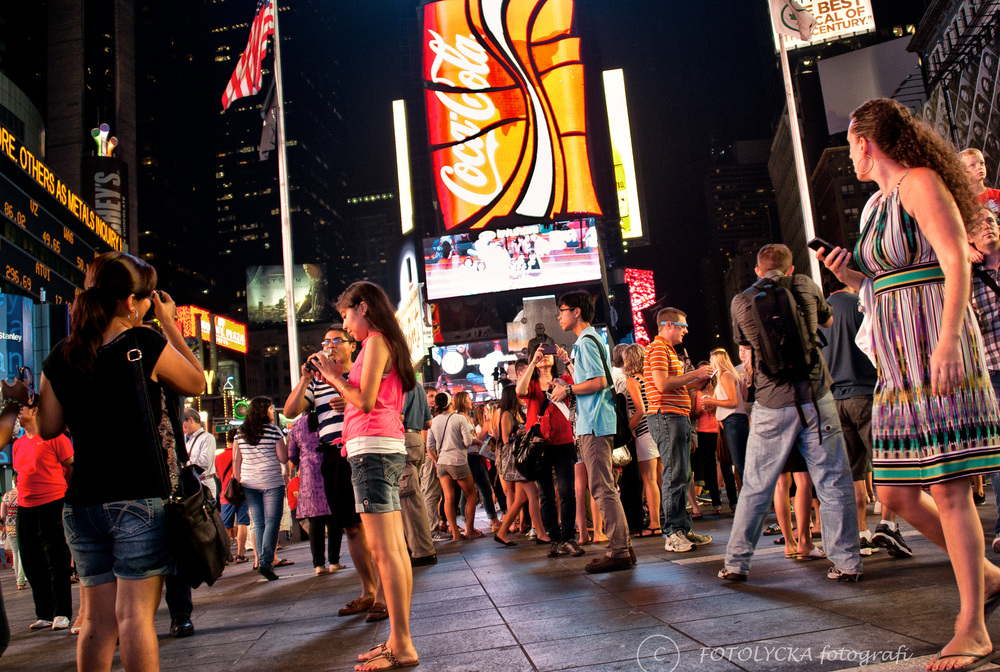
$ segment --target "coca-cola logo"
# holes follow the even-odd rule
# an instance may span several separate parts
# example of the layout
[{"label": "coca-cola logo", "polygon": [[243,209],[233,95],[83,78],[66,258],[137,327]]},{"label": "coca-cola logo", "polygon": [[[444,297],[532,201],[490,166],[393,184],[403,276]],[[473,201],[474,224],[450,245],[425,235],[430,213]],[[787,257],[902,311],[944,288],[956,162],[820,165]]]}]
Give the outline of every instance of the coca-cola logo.
[{"label": "coca-cola logo", "polygon": [[[451,161],[439,169],[440,182],[455,196],[478,206],[486,206],[500,193],[501,183],[496,161],[496,152],[499,145],[495,129],[482,134],[481,124],[494,118],[496,109],[491,99],[484,93],[451,93],[438,90],[433,93],[449,113],[451,138],[457,143],[447,150],[451,156]],[[442,65],[447,63],[459,69],[458,80],[467,89],[478,91],[489,88],[489,83],[484,77],[489,73],[488,56],[484,48],[476,42],[472,36],[456,36],[455,46],[449,45],[436,31],[428,30],[432,37],[427,46],[435,55],[430,71],[432,83],[456,88],[455,83],[440,74]]]},{"label": "coca-cola logo", "polygon": [[424,5],[424,60],[425,100],[435,181],[446,228],[479,228],[509,219],[510,223],[573,219],[564,215],[600,214],[591,180],[586,141],[582,65],[578,38],[572,34],[572,0],[540,0],[504,4],[495,0],[438,0]]}]

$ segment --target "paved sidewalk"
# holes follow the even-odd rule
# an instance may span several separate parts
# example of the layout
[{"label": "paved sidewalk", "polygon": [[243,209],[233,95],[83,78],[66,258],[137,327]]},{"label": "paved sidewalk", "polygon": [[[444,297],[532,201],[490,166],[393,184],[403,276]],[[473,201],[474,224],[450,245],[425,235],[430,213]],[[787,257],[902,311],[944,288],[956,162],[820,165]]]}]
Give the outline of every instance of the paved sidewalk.
[{"label": "paved sidewalk", "polygon": [[[415,569],[411,627],[423,670],[514,671],[578,670],[588,672],[633,671],[644,672],[758,670],[922,670],[930,656],[950,639],[959,601],[947,556],[911,530],[903,532],[917,555],[912,559],[892,559],[883,552],[865,559],[865,580],[859,584],[842,584],[825,579],[828,561],[802,562],[786,559],[771,537],[763,537],[747,584],[731,584],[716,578],[732,519],[709,516],[697,522],[696,531],[715,535],[715,542],[688,554],[666,553],[660,537],[633,540],[640,564],[631,571],[589,576],[582,568],[602,550],[591,544],[582,558],[547,559],[547,548],[516,536],[517,547],[503,549],[487,537],[472,541],[437,543],[438,565]],[[162,604],[157,615],[162,670],[350,671],[358,654],[385,640],[389,622],[366,624],[363,615],[339,618],[335,611],[359,593],[353,569],[315,578],[307,544],[299,543],[280,553],[296,565],[278,570],[281,581],[266,583],[247,564],[230,567],[214,587],[195,590],[195,637],[170,639],[166,607]],[[11,646],[0,661],[2,671],[75,671],[75,637],[67,631],[28,631],[34,619],[30,591],[16,591],[11,570],[2,570],[0,580],[14,634]],[[994,511],[991,500],[978,509],[991,540]],[[994,616],[989,630],[1000,646],[1000,618]]]}]

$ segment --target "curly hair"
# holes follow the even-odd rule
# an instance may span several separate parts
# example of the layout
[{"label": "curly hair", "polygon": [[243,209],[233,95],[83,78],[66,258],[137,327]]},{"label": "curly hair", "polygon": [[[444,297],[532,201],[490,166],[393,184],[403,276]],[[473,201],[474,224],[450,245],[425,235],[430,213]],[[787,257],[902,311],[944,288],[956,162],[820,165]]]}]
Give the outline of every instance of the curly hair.
[{"label": "curly hair", "polygon": [[863,137],[877,145],[886,156],[907,168],[927,167],[934,171],[940,176],[956,203],[967,231],[974,227],[978,217],[979,206],[969,184],[968,177],[958,157],[957,150],[950,142],[939,135],[928,125],[914,117],[909,109],[896,101],[884,98],[877,98],[865,102],[852,113],[850,130],[858,137]]},{"label": "curly hair", "polygon": [[273,405],[272,398],[261,396],[252,399],[243,425],[239,426],[238,436],[251,445],[259,444],[268,425],[272,424],[268,416],[268,411]]}]

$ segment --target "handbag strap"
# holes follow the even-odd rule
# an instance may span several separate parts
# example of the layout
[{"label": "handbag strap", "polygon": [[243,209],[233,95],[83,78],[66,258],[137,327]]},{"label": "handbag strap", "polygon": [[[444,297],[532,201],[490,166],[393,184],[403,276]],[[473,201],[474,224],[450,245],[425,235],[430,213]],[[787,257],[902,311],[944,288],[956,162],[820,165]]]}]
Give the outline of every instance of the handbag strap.
[{"label": "handbag strap", "polygon": [[973,270],[974,274],[1000,298],[1000,287],[996,281],[989,274],[982,265],[974,265]]},{"label": "handbag strap", "polygon": [[126,343],[129,347],[126,356],[132,372],[139,406],[143,429],[147,445],[153,453],[154,461],[160,468],[160,477],[165,493],[170,494],[170,482],[164,458],[159,433],[153,421],[152,406],[146,381],[146,377],[141,364],[142,354],[132,329],[126,331]]},{"label": "handbag strap", "polygon": [[606,387],[611,389],[614,395],[614,383],[608,366],[604,348],[600,341],[596,337],[591,334],[587,334],[583,337],[591,339],[597,345],[601,355],[601,359],[606,378]]}]

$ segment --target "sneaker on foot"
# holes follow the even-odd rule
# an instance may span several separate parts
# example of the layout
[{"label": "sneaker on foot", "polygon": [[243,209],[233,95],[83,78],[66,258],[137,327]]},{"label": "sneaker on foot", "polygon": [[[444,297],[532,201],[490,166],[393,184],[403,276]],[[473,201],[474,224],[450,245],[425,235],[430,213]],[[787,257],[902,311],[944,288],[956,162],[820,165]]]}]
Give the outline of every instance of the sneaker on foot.
[{"label": "sneaker on foot", "polygon": [[53,621],[51,627],[54,630],[60,630],[69,628],[70,624],[68,617],[62,616],[57,616]]},{"label": "sneaker on foot", "polygon": [[863,577],[863,573],[846,573],[832,566],[827,575],[827,578],[841,582],[859,582]]},{"label": "sneaker on foot", "polygon": [[558,542],[551,542],[550,549],[547,554],[547,557],[552,558],[557,558],[560,554],[560,548],[561,544]]},{"label": "sneaker on foot", "polygon": [[29,625],[29,629],[33,630],[48,629],[53,625],[53,621],[40,619]]},{"label": "sneaker on foot", "polygon": [[452,535],[448,532],[437,530],[432,535],[432,541],[449,541],[452,539]]},{"label": "sneaker on foot", "polygon": [[687,537],[684,532],[677,530],[666,538],[664,550],[672,552],[685,552],[693,550],[695,546]]},{"label": "sneaker on foot", "polygon": [[730,571],[723,567],[717,574],[718,578],[729,581],[742,582],[747,582],[747,574]]},{"label": "sneaker on foot", "polygon": [[563,555],[569,555],[573,557],[579,557],[585,554],[585,551],[579,545],[575,539],[570,540],[562,543],[559,547],[559,553]]},{"label": "sneaker on foot", "polygon": [[530,540],[534,540],[537,539],[537,533],[533,526],[525,536]]},{"label": "sneaker on foot", "polygon": [[[891,557],[912,557],[913,553],[909,546],[905,542],[897,525],[895,530],[891,530],[886,523],[881,523],[876,526],[874,534],[872,536],[872,542],[879,546],[885,547]],[[998,548],[995,540],[992,549],[996,552]]]},{"label": "sneaker on foot", "polygon": [[701,535],[690,531],[684,536],[696,547],[706,545],[713,541],[713,537],[709,535]]}]

